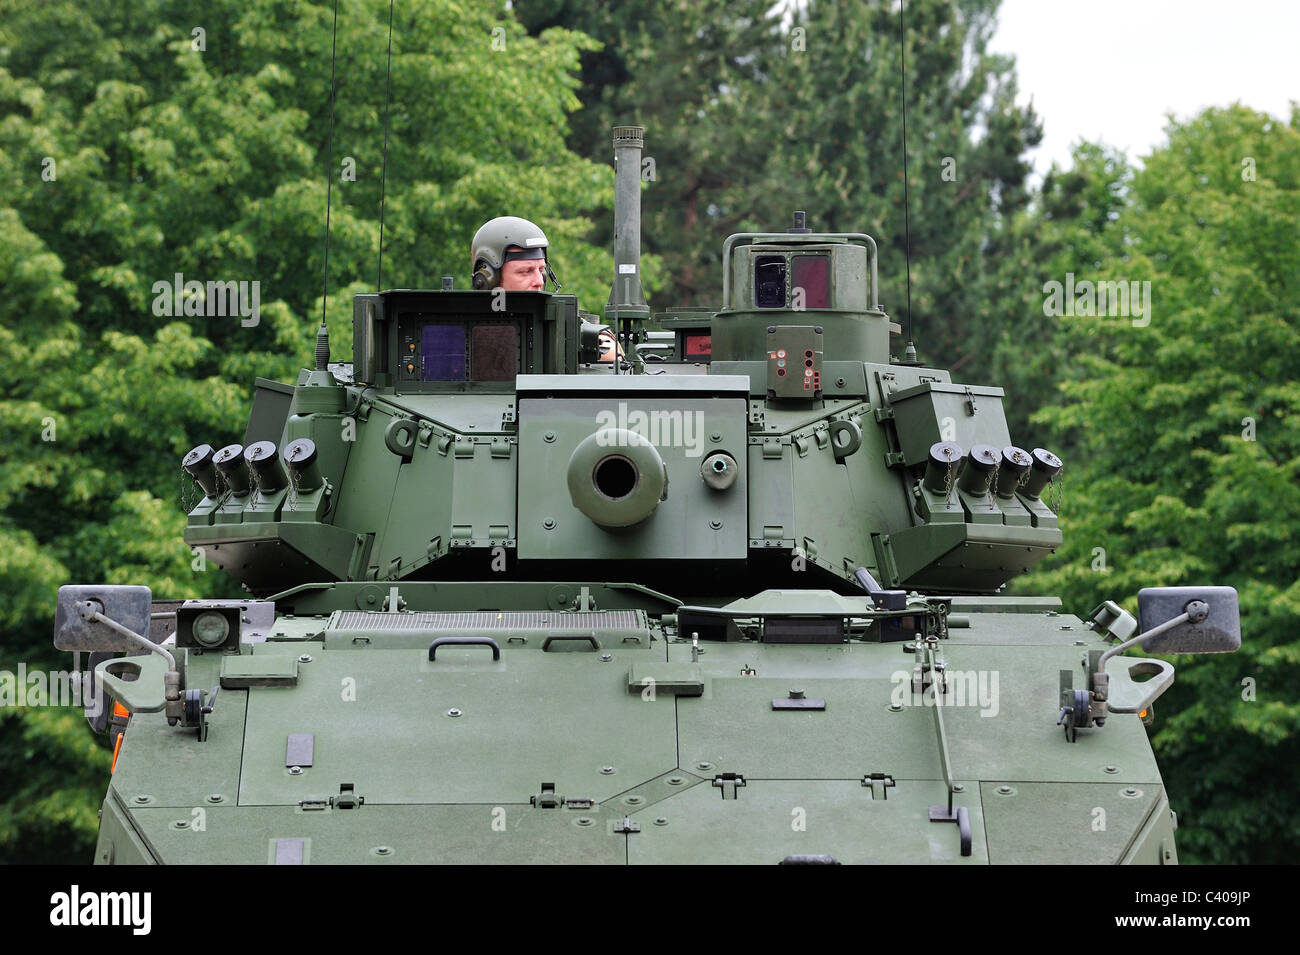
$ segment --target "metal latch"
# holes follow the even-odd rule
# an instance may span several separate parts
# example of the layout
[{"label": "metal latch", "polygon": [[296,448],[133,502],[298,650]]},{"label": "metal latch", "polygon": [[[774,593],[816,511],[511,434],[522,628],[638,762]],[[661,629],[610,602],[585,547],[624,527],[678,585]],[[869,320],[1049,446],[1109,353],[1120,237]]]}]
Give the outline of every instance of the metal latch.
[{"label": "metal latch", "polygon": [[330,803],[333,807],[342,810],[355,809],[364,803],[364,798],[354,792],[354,784],[348,783],[343,783],[337,796],[331,798]]},{"label": "metal latch", "polygon": [[721,789],[721,795],[724,800],[728,798],[736,799],[738,789],[746,786],[746,781],[742,774],[729,772],[716,775],[712,781],[712,787]]},{"label": "metal latch", "polygon": [[641,830],[640,824],[630,819],[630,817],[625,816],[621,821],[615,824],[613,831],[617,834],[630,834],[640,832]]},{"label": "metal latch", "polygon": [[530,803],[534,808],[551,809],[558,808],[562,801],[555,791],[555,782],[542,782],[540,789],[540,794],[530,797]]},{"label": "metal latch", "polygon": [[877,772],[864,775],[861,780],[862,786],[870,789],[873,800],[887,800],[887,788],[894,788],[896,784],[894,778],[886,773]]}]

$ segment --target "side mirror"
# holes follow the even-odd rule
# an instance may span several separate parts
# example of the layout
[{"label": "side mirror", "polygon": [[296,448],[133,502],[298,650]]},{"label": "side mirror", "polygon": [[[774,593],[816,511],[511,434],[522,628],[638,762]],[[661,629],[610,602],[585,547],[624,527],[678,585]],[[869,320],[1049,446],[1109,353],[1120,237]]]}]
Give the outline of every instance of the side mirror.
[{"label": "side mirror", "polygon": [[142,586],[104,585],[68,585],[58,588],[54,643],[57,649],[78,652],[94,651],[139,653],[142,645],[100,621],[88,617],[96,611],[147,640],[150,628],[152,597],[150,588]]},{"label": "side mirror", "polygon": [[1140,640],[1143,650],[1150,653],[1211,653],[1234,652],[1242,646],[1237,592],[1233,587],[1215,587],[1188,587],[1144,588],[1138,593],[1139,611],[1139,631],[1144,634],[1186,613],[1191,619]]}]

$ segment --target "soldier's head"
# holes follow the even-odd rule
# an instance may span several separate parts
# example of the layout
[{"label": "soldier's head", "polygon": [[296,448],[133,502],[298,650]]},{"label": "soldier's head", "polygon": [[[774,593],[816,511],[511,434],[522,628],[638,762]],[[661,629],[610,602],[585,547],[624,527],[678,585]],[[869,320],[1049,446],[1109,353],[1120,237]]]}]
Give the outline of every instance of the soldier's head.
[{"label": "soldier's head", "polygon": [[497,217],[484,224],[476,233],[472,242],[472,255],[473,289],[542,290],[549,271],[546,256],[549,242],[540,228],[528,220],[516,217]]}]

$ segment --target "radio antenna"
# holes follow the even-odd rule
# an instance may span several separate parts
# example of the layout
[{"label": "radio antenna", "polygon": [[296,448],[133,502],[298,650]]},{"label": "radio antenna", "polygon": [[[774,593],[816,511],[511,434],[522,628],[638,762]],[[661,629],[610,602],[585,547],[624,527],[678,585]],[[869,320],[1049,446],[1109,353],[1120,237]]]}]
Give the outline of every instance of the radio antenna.
[{"label": "radio antenna", "polygon": [[334,0],[333,31],[331,58],[330,93],[330,124],[327,172],[327,207],[324,242],[324,262],[322,320],[322,329],[326,328],[326,313],[328,294],[328,266],[330,223],[330,213],[332,194],[334,123],[335,88],[335,69],[337,42],[338,0]]},{"label": "radio antenna", "polygon": [[382,268],[385,198],[386,190],[386,169],[388,154],[391,77],[392,45],[392,31],[394,0],[390,0],[390,6],[388,30],[388,49],[386,79],[385,113],[383,157],[381,176],[381,192],[379,212],[379,226],[378,273],[376,287],[376,292],[382,291]]},{"label": "radio antenna", "polygon": [[905,255],[908,323],[907,344],[904,358],[905,362],[916,362],[916,354],[913,336],[914,324],[911,299],[910,248],[910,230],[907,141],[905,46],[905,8],[906,0],[900,0],[900,67],[901,77],[900,88],[902,109],[903,169],[905,200],[904,204],[905,220]]}]

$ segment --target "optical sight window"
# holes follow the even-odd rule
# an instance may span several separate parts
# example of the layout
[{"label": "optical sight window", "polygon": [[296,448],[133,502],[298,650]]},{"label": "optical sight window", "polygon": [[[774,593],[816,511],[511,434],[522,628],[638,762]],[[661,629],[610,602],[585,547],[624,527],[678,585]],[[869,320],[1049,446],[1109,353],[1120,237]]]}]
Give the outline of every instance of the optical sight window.
[{"label": "optical sight window", "polygon": [[519,328],[513,324],[469,324],[461,323],[431,323],[423,326],[420,333],[422,364],[420,379],[427,382],[451,382],[468,380],[477,381],[513,381],[520,369]]},{"label": "optical sight window", "polygon": [[829,286],[830,282],[829,259],[826,255],[810,256],[795,256],[794,263],[794,287],[803,289],[805,309],[826,308],[830,306]]},{"label": "optical sight window", "polygon": [[477,381],[513,381],[519,370],[519,341],[518,328],[513,325],[475,325],[472,330],[471,341],[471,378]]},{"label": "optical sight window", "polygon": [[754,277],[755,303],[758,308],[786,308],[786,288],[787,264],[784,256],[763,256],[756,259]]},{"label": "optical sight window", "polygon": [[466,328],[460,324],[427,324],[421,331],[421,346],[423,358],[422,381],[464,381],[466,376]]}]

